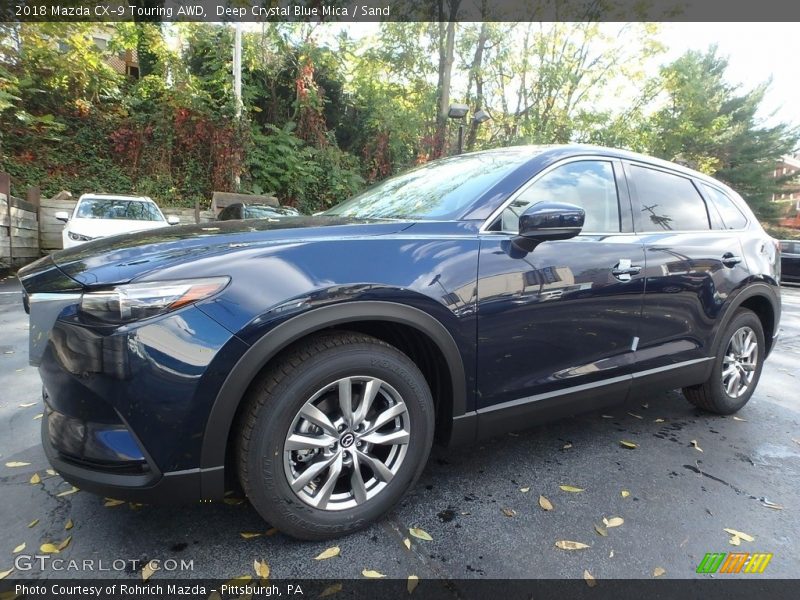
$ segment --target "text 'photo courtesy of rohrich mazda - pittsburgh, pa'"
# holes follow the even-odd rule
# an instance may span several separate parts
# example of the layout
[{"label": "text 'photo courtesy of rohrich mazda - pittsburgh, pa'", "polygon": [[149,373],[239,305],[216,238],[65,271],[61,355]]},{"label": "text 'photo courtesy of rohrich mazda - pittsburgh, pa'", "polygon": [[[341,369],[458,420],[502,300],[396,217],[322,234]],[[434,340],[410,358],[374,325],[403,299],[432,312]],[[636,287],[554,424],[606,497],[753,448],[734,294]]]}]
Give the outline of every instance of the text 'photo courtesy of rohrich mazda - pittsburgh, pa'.
[{"label": "text 'photo courtesy of rohrich mazda - pittsburgh, pa'", "polygon": [[[426,9],[406,0],[322,3],[198,2],[67,2],[109,8],[99,19],[41,15],[31,2],[15,0],[19,12],[0,25],[0,387],[1,519],[11,556],[0,560],[0,598],[52,598],[462,598],[599,597],[792,597],[800,533],[800,417],[796,403],[800,353],[800,292],[793,276],[800,240],[800,115],[789,101],[800,94],[797,78],[778,70],[772,52],[799,35],[800,5],[775,22],[719,23],[704,2],[690,0],[672,17],[619,0],[626,18],[597,3],[441,0]],[[155,11],[148,21],[118,13],[130,11]]]}]

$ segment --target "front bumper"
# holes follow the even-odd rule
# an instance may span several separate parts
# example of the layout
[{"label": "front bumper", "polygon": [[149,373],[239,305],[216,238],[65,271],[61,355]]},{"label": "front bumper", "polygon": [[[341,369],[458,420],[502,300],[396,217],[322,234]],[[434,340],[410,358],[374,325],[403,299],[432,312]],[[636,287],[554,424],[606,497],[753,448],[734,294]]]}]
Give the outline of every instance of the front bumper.
[{"label": "front bumper", "polygon": [[177,504],[193,502],[201,499],[201,469],[165,473],[151,472],[136,474],[120,474],[78,464],[74,459],[63,454],[54,447],[49,434],[52,409],[47,409],[42,420],[42,442],[45,453],[52,467],[67,481],[80,489],[106,497],[142,503]]}]

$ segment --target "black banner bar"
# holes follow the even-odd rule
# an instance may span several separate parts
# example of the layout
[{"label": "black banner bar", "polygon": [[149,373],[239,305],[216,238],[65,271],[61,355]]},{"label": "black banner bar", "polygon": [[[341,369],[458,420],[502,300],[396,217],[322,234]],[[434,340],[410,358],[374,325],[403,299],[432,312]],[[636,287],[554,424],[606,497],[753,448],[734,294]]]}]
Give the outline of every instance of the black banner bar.
[{"label": "black banner bar", "polygon": [[0,22],[156,21],[165,22],[193,21],[200,22],[287,22],[292,21],[349,23],[358,22],[405,21],[623,21],[777,22],[800,21],[800,2],[793,0],[629,0],[458,0],[427,0],[157,0],[135,3],[124,0],[109,0],[97,2],[82,0],[0,0]]}]

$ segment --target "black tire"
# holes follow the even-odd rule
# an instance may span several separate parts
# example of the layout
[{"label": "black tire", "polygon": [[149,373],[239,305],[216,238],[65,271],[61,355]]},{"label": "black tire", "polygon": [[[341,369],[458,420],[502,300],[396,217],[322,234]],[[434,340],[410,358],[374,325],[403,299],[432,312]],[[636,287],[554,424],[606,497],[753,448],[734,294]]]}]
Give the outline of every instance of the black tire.
[{"label": "black tire", "polygon": [[[248,499],[263,518],[280,531],[299,539],[322,540],[348,534],[364,528],[388,512],[417,480],[425,466],[432,445],[434,429],[434,404],[426,380],[414,363],[397,349],[375,338],[357,333],[344,332],[320,334],[298,343],[267,368],[251,388],[238,421],[239,431],[236,452],[239,479]],[[393,478],[373,497],[354,507],[337,510],[321,510],[304,502],[291,488],[284,466],[284,444],[299,412],[309,398],[325,386],[342,378],[357,375],[380,378],[400,394],[408,412],[410,431],[406,453]]]},{"label": "black tire", "polygon": [[[760,320],[753,312],[747,309],[739,309],[724,331],[711,374],[707,381],[699,385],[683,388],[683,394],[690,403],[706,411],[723,415],[730,415],[741,409],[749,400],[757,386],[763,366],[766,348],[763,328]],[[725,357],[734,334],[745,326],[754,332],[757,344],[756,353],[757,357],[752,380],[746,390],[739,397],[734,397],[727,392],[723,383],[723,370]]]}]

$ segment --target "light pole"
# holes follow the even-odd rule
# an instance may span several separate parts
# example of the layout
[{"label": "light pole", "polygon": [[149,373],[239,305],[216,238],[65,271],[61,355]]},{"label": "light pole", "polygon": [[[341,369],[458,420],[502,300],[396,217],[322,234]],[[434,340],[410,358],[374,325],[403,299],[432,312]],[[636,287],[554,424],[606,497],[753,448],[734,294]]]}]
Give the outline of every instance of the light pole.
[{"label": "light pole", "polygon": [[[456,154],[460,154],[463,152],[464,134],[464,120],[469,111],[468,104],[450,104],[448,112],[448,118],[453,119],[459,119],[458,137]],[[473,113],[472,122],[473,126],[477,126],[491,118],[488,112],[483,109],[479,109]]]}]

